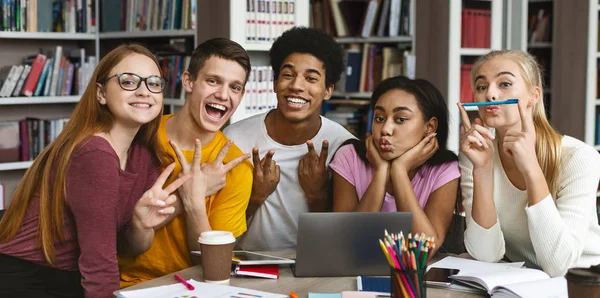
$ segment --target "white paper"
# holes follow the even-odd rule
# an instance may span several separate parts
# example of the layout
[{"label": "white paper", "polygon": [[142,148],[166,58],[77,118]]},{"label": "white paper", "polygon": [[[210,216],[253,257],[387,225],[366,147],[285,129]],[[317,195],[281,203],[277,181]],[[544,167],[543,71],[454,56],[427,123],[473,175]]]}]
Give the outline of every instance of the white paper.
[{"label": "white paper", "polygon": [[568,298],[567,280],[563,277],[554,277],[556,278],[547,279],[531,282],[525,282],[496,287],[492,292],[492,298],[510,298],[514,297],[531,298]]},{"label": "white paper", "polygon": [[491,263],[468,259],[455,257],[447,257],[435,263],[428,266],[427,271],[431,268],[440,268],[459,269],[460,271],[458,275],[464,275],[472,273],[477,273],[502,270],[508,268],[521,268],[524,264],[524,262],[502,263]]},{"label": "white paper", "polygon": [[195,296],[205,298],[227,298],[234,297],[245,298],[252,294],[253,297],[272,298],[287,298],[287,295],[276,294],[253,290],[245,288],[235,287],[226,285],[222,285],[200,282],[191,279],[187,281],[196,288],[193,290],[189,290],[181,283],[144,289],[127,291],[121,291],[119,296],[126,298],[160,298],[165,297],[174,298]]}]

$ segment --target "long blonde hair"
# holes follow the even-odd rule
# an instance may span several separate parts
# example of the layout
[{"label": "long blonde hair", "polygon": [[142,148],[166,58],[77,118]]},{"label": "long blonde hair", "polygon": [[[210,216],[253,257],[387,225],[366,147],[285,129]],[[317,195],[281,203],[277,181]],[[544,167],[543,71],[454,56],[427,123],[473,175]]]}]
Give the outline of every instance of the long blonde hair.
[{"label": "long blonde hair", "polygon": [[[149,50],[140,45],[131,44],[119,46],[104,57],[96,68],[81,98],[67,124],[55,140],[42,151],[25,174],[16,190],[12,202],[0,222],[0,243],[10,242],[16,235],[22,223],[31,200],[39,194],[39,207],[38,242],[48,263],[53,265],[55,260],[54,243],[64,240],[63,225],[63,219],[66,203],[66,175],[71,156],[76,147],[89,137],[98,132],[107,132],[113,127],[114,117],[106,105],[100,105],[96,97],[98,87],[97,82],[103,82],[114,67],[129,55],[135,53],[147,56],[154,61],[160,72],[161,68],[156,58]],[[133,141],[148,148],[162,162],[169,160],[168,154],[164,150],[158,140],[157,134],[161,118],[159,114],[154,120],[141,126]],[[54,182],[50,181],[51,174],[54,170],[55,175]]]},{"label": "long blonde hair", "polygon": [[[562,135],[557,132],[551,125],[546,116],[544,103],[543,92],[541,92],[540,99],[533,105],[533,119],[536,135],[536,139],[535,148],[538,161],[543,172],[550,191],[555,199],[558,189],[557,178],[561,161],[561,149]],[[497,50],[489,53],[481,57],[474,63],[471,74],[471,82],[473,86],[476,73],[483,64],[493,58],[501,57],[510,59],[519,65],[523,77],[526,83],[530,87],[538,87],[543,90],[543,79],[541,67],[533,56],[526,52],[519,50]]]}]

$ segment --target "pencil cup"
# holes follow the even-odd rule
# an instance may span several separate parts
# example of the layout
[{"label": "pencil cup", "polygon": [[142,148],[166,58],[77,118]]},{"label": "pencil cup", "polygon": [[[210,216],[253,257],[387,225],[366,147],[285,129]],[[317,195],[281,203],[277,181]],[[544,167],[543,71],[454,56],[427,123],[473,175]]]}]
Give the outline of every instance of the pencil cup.
[{"label": "pencil cup", "polygon": [[577,297],[596,298],[600,298],[600,265],[598,266],[593,266],[589,268],[573,268],[569,269],[565,277],[567,281],[568,293],[569,298]]},{"label": "pencil cup", "polygon": [[391,298],[426,298],[427,296],[426,289],[424,285],[424,277],[425,269],[419,269],[415,270],[406,268],[406,270],[398,269],[391,267]]},{"label": "pencil cup", "polygon": [[235,238],[231,232],[223,231],[210,231],[201,233],[198,241],[200,245],[203,271],[204,281],[208,283],[229,284],[232,257],[233,255],[233,247],[235,242]]}]

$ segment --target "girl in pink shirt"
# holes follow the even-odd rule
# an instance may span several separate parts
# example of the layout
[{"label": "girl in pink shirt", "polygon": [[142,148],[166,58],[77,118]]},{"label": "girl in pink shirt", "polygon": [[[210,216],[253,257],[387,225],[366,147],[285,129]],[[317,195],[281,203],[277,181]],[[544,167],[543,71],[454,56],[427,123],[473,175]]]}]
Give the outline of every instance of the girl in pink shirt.
[{"label": "girl in pink shirt", "polygon": [[424,233],[435,238],[436,243],[443,243],[445,237],[451,222],[456,201],[460,174],[456,154],[446,149],[448,134],[448,110],[444,99],[440,92],[429,82],[421,79],[413,80],[403,76],[399,76],[383,80],[374,91],[371,100],[371,107],[374,113],[371,129],[373,134],[364,141],[351,140],[350,144],[340,147],[329,166],[333,171],[333,210],[339,212],[390,212],[401,211],[413,213],[413,233]]}]

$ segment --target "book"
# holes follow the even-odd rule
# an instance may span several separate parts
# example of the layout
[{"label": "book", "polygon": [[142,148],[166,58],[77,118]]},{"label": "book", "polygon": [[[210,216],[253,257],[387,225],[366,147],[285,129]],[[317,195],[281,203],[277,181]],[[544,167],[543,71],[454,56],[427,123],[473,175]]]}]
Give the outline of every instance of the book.
[{"label": "book", "polygon": [[522,268],[523,262],[511,263],[489,263],[468,259],[453,257],[447,257],[431,265],[427,268],[444,268],[459,269],[459,274],[448,276],[457,282],[480,290],[494,297],[563,297],[567,297],[567,285],[565,279],[555,278],[550,278],[546,273],[541,270],[528,268]]},{"label": "book", "polygon": [[272,279],[279,279],[279,269],[278,265],[236,265],[233,271],[233,275],[245,276],[258,277]]}]

